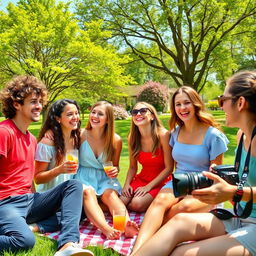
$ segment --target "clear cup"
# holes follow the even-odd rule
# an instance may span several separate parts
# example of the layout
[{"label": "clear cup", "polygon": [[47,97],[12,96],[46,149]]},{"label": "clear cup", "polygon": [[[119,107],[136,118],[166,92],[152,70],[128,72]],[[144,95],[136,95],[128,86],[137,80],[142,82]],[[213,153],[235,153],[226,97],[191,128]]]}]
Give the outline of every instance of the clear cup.
[{"label": "clear cup", "polygon": [[65,157],[65,160],[68,161],[76,162],[78,165],[79,151],[77,149],[73,149],[71,150],[67,150]]},{"label": "clear cup", "polygon": [[[103,163],[103,167],[105,172],[108,177],[110,175],[108,174],[111,169],[113,168],[113,164],[112,161],[107,161]],[[119,184],[113,180],[113,179],[109,177],[111,179],[108,181],[108,185],[109,184],[113,186],[119,186]]]},{"label": "clear cup", "polygon": [[113,228],[118,230],[122,232],[126,231],[125,230],[126,220],[126,210],[125,208],[121,208],[123,209],[113,210]]}]

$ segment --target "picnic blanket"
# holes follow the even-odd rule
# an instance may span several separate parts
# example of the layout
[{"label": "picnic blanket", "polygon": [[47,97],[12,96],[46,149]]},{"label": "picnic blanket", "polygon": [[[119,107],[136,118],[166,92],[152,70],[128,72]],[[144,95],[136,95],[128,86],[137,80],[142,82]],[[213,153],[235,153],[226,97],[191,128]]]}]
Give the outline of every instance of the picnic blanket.
[{"label": "picnic blanket", "polygon": [[[125,238],[123,234],[119,240],[107,240],[106,238],[101,231],[96,228],[87,218],[85,218],[80,225],[80,244],[82,247],[91,246],[100,246],[104,248],[111,248],[119,253],[119,254],[124,255],[129,255],[130,252],[132,248],[136,238],[136,236],[132,238]],[[142,213],[129,212],[130,218],[130,219],[134,221],[139,225],[141,224],[144,216],[144,214]],[[59,232],[55,232],[51,233],[47,233],[44,235],[55,240],[59,237]],[[108,213],[104,213],[106,219],[108,223],[112,226],[113,222],[112,221],[112,216]]]}]

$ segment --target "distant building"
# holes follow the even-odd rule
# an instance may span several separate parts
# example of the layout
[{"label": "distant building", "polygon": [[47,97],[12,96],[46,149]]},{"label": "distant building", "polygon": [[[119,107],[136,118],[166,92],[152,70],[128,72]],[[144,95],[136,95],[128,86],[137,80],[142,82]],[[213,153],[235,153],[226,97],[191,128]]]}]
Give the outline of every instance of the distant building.
[{"label": "distant building", "polygon": [[[118,103],[121,104],[125,105],[128,109],[132,107],[136,102],[137,100],[137,96],[143,86],[144,85],[132,85],[122,88],[121,89],[123,95],[122,98],[121,102]],[[178,88],[169,88],[169,99],[170,99],[176,90]],[[165,107],[167,107],[166,110],[169,110],[169,103],[168,106]]]}]

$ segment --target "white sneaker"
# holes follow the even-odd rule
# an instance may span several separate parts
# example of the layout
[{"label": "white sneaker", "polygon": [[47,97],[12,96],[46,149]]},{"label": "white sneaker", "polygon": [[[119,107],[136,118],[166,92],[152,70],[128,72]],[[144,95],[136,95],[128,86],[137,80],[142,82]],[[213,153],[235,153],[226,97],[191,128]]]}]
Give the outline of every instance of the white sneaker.
[{"label": "white sneaker", "polygon": [[94,256],[93,252],[92,252],[89,250],[80,248],[78,244],[73,243],[73,244],[69,246],[65,249],[61,251],[57,251],[54,255],[55,256]]}]

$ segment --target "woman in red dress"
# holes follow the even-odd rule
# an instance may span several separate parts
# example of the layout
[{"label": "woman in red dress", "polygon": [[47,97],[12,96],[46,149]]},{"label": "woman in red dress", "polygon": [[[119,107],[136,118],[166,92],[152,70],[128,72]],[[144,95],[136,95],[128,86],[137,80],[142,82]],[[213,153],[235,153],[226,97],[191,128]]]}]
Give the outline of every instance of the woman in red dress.
[{"label": "woman in red dress", "polygon": [[[157,116],[155,108],[151,105],[145,102],[138,102],[136,104],[131,112],[132,116],[132,122],[128,140],[130,159],[130,163],[125,183],[122,192],[121,200],[126,204],[128,209],[139,212],[145,212],[163,185],[169,180],[173,167],[173,160],[171,156],[171,149],[169,145],[170,132],[164,128]],[[137,174],[138,168],[138,163],[141,164],[142,168],[139,174]]]}]

